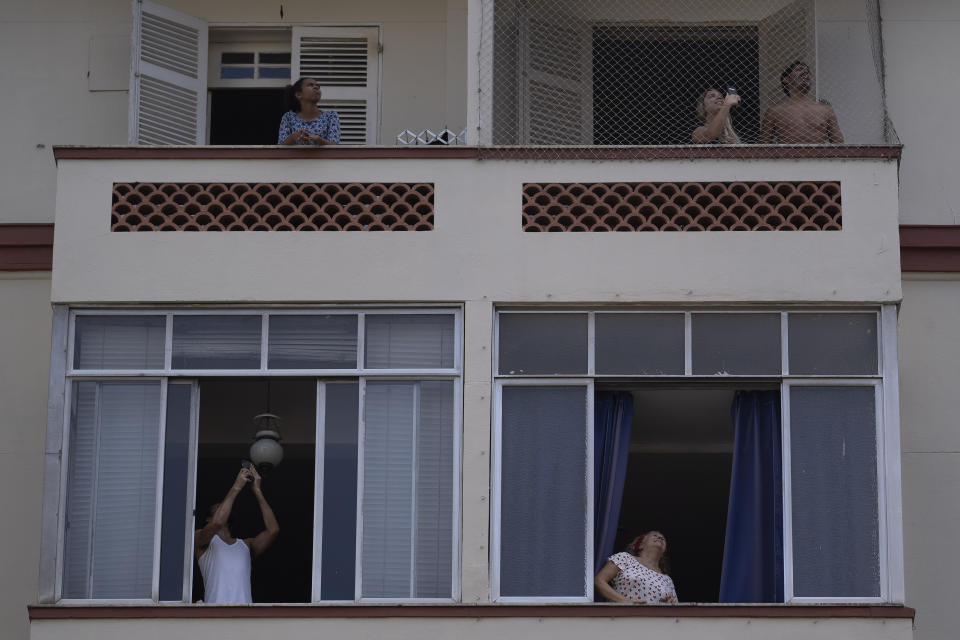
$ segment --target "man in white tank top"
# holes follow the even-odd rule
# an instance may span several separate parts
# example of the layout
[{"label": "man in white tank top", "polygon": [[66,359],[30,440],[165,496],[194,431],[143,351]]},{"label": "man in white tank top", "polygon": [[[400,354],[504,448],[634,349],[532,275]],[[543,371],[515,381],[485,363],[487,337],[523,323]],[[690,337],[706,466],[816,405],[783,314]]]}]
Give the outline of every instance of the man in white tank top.
[{"label": "man in white tank top", "polygon": [[[205,602],[211,604],[243,604],[252,602],[250,574],[252,557],[260,555],[274,542],[280,530],[274,513],[261,492],[261,477],[252,465],[241,469],[230,489],[222,501],[212,506],[210,515],[204,527],[196,531],[194,540],[195,552],[204,582]],[[227,523],[236,497],[246,485],[250,483],[259,505],[265,526],[264,530],[253,538],[237,539],[232,536]]]}]

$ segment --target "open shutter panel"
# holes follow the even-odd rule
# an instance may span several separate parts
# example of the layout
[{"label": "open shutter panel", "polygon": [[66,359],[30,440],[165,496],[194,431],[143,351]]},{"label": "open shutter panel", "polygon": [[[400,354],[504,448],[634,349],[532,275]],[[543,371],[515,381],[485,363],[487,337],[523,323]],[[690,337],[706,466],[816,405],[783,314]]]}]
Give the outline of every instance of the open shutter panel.
[{"label": "open shutter panel", "polygon": [[145,0],[134,0],[133,33],[133,76],[131,85],[130,140],[132,144],[155,145],[187,145],[204,143],[205,131],[208,32],[205,21]]},{"label": "open shutter panel", "polygon": [[592,75],[590,55],[589,31],[585,22],[569,15],[557,13],[545,17],[533,15],[526,5],[520,5],[524,8],[521,20],[521,141],[525,144],[558,144],[563,145],[590,144],[592,140]]},{"label": "open shutter panel", "polygon": [[335,109],[341,120],[341,144],[377,144],[378,112],[379,63],[378,50],[378,27],[298,27],[294,26],[293,31],[292,78],[313,77],[322,87],[321,109]]}]

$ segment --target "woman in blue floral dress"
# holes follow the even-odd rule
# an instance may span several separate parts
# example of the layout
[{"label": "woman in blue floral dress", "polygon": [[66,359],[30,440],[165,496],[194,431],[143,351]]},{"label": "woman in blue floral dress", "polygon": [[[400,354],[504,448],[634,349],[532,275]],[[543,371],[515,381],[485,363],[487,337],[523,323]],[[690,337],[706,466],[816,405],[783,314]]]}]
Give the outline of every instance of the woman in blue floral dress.
[{"label": "woman in blue floral dress", "polygon": [[330,145],[339,143],[341,133],[339,117],[335,110],[321,111],[318,105],[321,95],[321,88],[314,78],[303,77],[287,89],[287,98],[290,109],[282,118],[279,129],[278,144],[285,145]]}]

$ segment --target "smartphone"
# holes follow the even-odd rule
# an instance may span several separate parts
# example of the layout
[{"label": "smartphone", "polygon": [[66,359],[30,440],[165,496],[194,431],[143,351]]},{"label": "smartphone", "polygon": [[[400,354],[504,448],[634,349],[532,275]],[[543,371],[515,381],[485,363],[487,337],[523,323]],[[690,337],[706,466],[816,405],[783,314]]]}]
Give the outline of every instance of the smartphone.
[{"label": "smartphone", "polygon": [[247,459],[241,459],[241,468],[244,469],[248,469],[252,467],[253,465],[251,461]]},{"label": "smartphone", "polygon": [[726,90],[727,94],[730,95],[737,95],[737,90],[735,86],[728,86]]}]

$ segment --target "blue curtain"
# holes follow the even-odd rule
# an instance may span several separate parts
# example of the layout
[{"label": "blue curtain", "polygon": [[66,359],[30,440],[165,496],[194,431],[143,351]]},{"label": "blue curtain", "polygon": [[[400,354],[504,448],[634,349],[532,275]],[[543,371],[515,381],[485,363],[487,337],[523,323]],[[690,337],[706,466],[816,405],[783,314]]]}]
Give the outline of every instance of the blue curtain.
[{"label": "blue curtain", "polygon": [[719,602],[783,602],[782,496],[780,391],[737,391],[731,409],[735,432],[735,439]]},{"label": "blue curtain", "polygon": [[595,396],[594,445],[594,572],[598,571],[613,551],[622,500],[628,457],[633,417],[633,395],[626,392],[597,392]]}]

